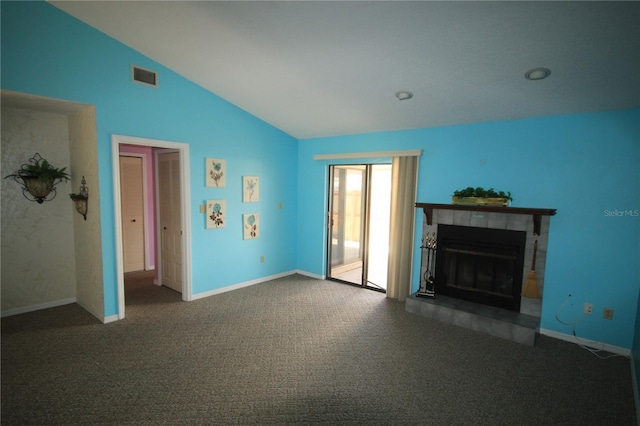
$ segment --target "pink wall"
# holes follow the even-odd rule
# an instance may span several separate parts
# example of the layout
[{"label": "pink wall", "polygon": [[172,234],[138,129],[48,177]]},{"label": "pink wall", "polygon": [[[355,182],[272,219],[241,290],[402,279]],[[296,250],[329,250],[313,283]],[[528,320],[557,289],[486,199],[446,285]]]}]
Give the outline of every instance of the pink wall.
[{"label": "pink wall", "polygon": [[149,255],[149,264],[145,266],[149,269],[155,269],[157,257],[156,248],[156,205],[155,182],[155,166],[152,147],[129,145],[120,145],[120,154],[135,154],[144,155],[143,161],[145,161],[147,189],[146,190],[148,211],[148,215],[145,219],[146,231],[149,240],[144,245],[148,245]]}]

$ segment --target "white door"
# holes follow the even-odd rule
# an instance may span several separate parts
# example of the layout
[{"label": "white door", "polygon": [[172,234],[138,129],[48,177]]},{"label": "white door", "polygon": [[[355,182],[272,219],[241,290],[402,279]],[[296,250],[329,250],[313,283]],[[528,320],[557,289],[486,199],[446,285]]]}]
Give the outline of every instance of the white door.
[{"label": "white door", "polygon": [[160,233],[162,284],[178,292],[182,292],[182,230],[180,181],[181,177],[180,166],[180,154],[176,152],[158,154],[158,192]]},{"label": "white door", "polygon": [[144,224],[144,209],[143,192],[142,159],[135,157],[120,156],[121,193],[122,227],[123,245],[123,250],[124,272],[144,270],[145,266]]}]

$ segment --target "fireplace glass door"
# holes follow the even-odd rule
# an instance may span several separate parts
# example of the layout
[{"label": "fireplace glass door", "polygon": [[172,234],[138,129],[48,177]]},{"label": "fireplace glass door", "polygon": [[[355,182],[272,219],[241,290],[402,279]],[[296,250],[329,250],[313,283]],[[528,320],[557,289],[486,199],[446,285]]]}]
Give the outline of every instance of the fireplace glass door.
[{"label": "fireplace glass door", "polygon": [[520,311],[520,295],[522,284],[526,232],[445,225],[438,225],[438,245],[436,261],[436,293],[443,294],[462,299],[515,311]]}]

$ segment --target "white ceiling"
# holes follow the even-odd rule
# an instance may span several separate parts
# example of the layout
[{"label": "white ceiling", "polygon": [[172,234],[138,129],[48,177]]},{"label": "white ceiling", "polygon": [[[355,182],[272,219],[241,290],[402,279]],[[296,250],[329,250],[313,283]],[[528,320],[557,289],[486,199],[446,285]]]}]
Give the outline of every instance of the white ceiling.
[{"label": "white ceiling", "polygon": [[[322,2],[300,1],[273,2],[149,1],[127,2],[102,1],[68,2],[55,0],[52,4],[295,137],[304,138],[429,127],[640,106],[640,2],[564,2],[414,1]],[[548,67],[552,73],[546,80],[529,81],[524,78],[525,71],[535,67]],[[399,102],[393,94],[401,89],[413,92],[413,99]]]}]

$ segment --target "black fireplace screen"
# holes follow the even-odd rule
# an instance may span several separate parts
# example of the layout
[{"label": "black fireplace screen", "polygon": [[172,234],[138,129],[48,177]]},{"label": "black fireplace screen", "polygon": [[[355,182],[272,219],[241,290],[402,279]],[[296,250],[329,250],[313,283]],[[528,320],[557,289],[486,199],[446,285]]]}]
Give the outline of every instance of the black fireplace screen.
[{"label": "black fireplace screen", "polygon": [[436,257],[436,275],[435,279],[436,293],[519,312],[526,236],[526,232],[483,228],[467,227],[448,225],[438,225],[438,245]]}]

